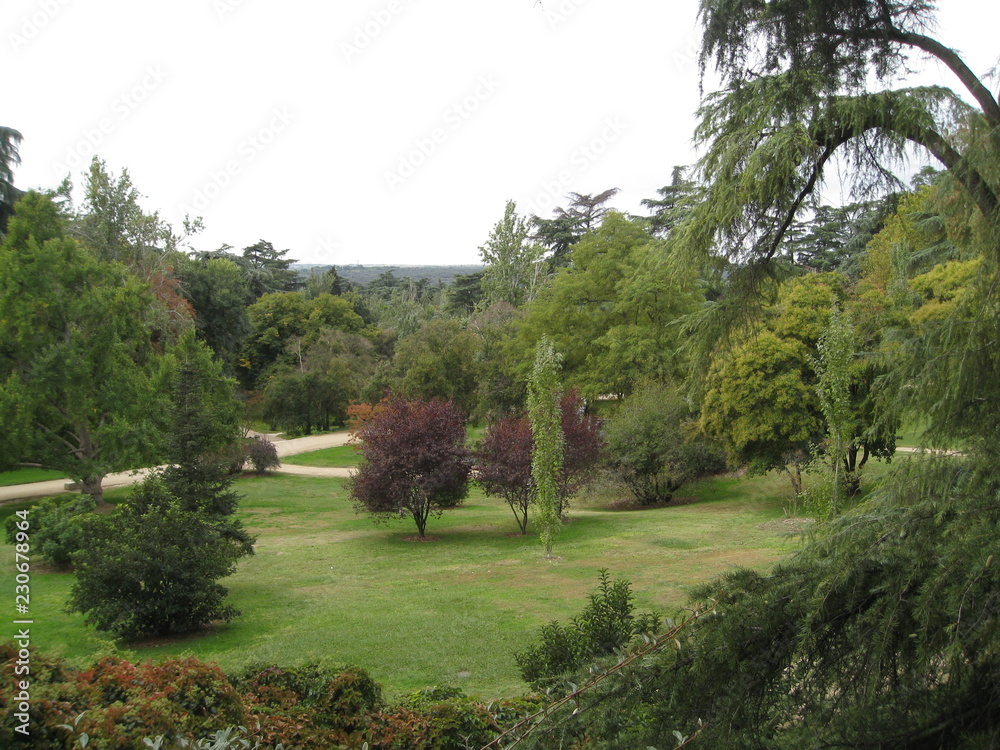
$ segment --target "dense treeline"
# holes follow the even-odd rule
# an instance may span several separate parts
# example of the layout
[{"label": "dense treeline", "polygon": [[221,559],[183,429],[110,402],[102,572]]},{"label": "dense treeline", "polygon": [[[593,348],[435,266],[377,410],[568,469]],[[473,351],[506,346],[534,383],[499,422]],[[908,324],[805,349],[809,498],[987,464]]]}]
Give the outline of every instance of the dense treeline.
[{"label": "dense treeline", "polygon": [[[0,416],[11,428],[0,439],[0,464],[35,463],[64,469],[99,503],[103,475],[170,455],[162,438],[180,362],[194,360],[229,384],[219,403],[239,396],[257,421],[295,434],[342,425],[352,403],[371,404],[371,455],[388,414],[448,413],[449,461],[460,469],[440,502],[462,499],[469,473],[459,446],[463,417],[490,425],[478,453],[485,488],[506,499],[524,531],[531,502],[539,506],[549,553],[558,473],[568,460],[569,428],[555,429],[561,388],[574,395],[578,418],[599,410],[612,473],[642,504],[666,503],[685,481],[726,464],[756,473],[780,470],[822,523],[802,552],[769,574],[735,571],[699,592],[693,619],[645,645],[642,657],[602,663],[602,676],[521,727],[540,746],[658,747],[695,740],[718,747],[996,747],[1000,742],[997,546],[998,367],[997,286],[1000,239],[1000,104],[955,51],[925,33],[934,23],[931,3],[832,2],[765,5],[747,0],[705,0],[702,67],[715,66],[724,85],[705,99],[697,132],[705,154],[695,168],[678,167],[641,217],[613,210],[614,188],[595,195],[573,194],[551,217],[521,216],[510,201],[479,249],[485,268],[446,285],[382,274],[364,285],[347,284],[333,269],[301,279],[290,267],[294,255],[263,241],[242,250],[184,251],[192,242],[142,210],[126,172],[115,178],[95,159],[86,180],[86,203],[74,208],[63,190],[24,196],[10,212],[10,164],[16,163],[18,133],[3,130],[5,233],[0,259]],[[393,503],[381,488],[362,504],[378,516],[409,508],[423,533],[433,461],[423,461]],[[861,499],[868,461],[891,460],[903,425],[926,447],[957,449],[958,455],[908,460]],[[896,87],[917,51],[937,58],[957,77],[966,98],[945,87]],[[846,206],[823,205],[817,192],[835,157],[858,197]],[[941,163],[905,186],[892,175],[912,144]],[[363,487],[383,488],[386,478],[362,466]],[[589,678],[574,661],[562,676],[581,685]],[[232,532],[220,514],[211,533]],[[183,497],[161,501],[181,512]]]}]

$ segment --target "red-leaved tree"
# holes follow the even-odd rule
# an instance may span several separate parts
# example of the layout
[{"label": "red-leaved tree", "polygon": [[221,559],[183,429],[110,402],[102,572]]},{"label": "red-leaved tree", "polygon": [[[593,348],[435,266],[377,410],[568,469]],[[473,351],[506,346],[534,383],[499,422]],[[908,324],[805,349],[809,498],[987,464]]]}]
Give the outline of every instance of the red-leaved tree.
[{"label": "red-leaved tree", "polygon": [[532,456],[533,440],[529,420],[523,416],[508,416],[488,426],[476,454],[476,483],[489,495],[503,498],[511,508],[522,534],[526,533],[529,508],[532,501]]},{"label": "red-leaved tree", "polygon": [[[522,533],[526,533],[529,507],[532,502],[532,476],[531,471],[533,442],[529,420],[524,416],[508,416],[488,426],[476,455],[476,481],[488,495],[504,498],[511,508]],[[601,432],[604,420],[585,412],[585,403],[576,391],[570,390],[561,399],[561,424],[563,436],[563,463],[558,482],[557,493],[560,504],[560,515],[568,504],[569,499],[579,492],[593,477],[600,465],[605,444]]]},{"label": "red-leaved tree", "polygon": [[593,478],[600,466],[605,445],[602,435],[603,419],[585,412],[585,402],[575,390],[569,390],[563,396],[561,402],[561,421],[564,448],[563,463],[559,478],[558,495],[561,504],[560,514],[564,511],[570,498],[574,496]]},{"label": "red-leaved tree", "polygon": [[424,537],[427,521],[432,514],[440,515],[444,508],[459,504],[467,495],[470,470],[470,454],[465,445],[465,415],[453,402],[436,399],[431,401],[407,400],[397,397],[386,401],[372,418],[356,430],[362,462],[349,484],[350,495],[358,512],[367,512],[378,522],[410,514],[416,523],[420,537]]}]

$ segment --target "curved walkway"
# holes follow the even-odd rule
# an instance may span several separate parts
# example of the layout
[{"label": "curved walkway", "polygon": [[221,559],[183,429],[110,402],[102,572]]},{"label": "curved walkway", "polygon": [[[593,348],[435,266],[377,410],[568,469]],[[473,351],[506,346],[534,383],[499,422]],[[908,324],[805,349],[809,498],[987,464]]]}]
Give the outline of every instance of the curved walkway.
[{"label": "curved walkway", "polygon": [[[283,440],[273,440],[279,458],[331,447],[345,445],[351,438],[347,431],[340,432]],[[55,495],[67,491],[67,484],[71,483],[71,479],[59,479],[4,487],[0,487],[0,503],[10,501]],[[320,477],[349,477],[352,469],[314,467],[283,464],[276,472],[296,475]],[[139,482],[150,471],[146,469],[133,472],[111,474],[105,477],[103,484],[104,489],[126,486]]]}]

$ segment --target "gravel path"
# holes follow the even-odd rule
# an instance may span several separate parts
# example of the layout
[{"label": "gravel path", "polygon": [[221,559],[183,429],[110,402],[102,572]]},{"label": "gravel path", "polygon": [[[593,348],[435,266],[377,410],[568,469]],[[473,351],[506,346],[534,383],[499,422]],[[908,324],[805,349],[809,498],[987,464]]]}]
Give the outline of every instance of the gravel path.
[{"label": "gravel path", "polygon": [[[279,458],[346,444],[350,439],[349,433],[345,431],[285,440],[273,440],[274,436],[268,435],[276,447]],[[0,487],[0,502],[55,495],[66,491],[71,479],[61,479],[4,487]],[[327,477],[349,477],[352,469],[314,467],[291,465],[282,465],[276,472],[304,476]],[[112,474],[105,477],[103,484],[104,489],[126,486],[139,482],[150,470],[141,470],[137,472]]]}]

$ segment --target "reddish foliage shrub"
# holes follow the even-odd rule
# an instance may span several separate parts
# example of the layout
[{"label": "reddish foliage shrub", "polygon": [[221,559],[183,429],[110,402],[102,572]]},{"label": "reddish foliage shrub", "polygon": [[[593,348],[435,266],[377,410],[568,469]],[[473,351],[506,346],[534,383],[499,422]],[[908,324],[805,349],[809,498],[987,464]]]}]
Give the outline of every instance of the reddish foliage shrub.
[{"label": "reddish foliage shrub", "polygon": [[364,737],[372,750],[463,750],[467,748],[485,746],[505,728],[541,707],[541,702],[523,701],[497,701],[488,706],[465,695],[459,688],[436,687],[413,694],[399,707],[374,714]]},{"label": "reddish foliage shrub", "polygon": [[351,433],[356,434],[359,430],[370,422],[383,408],[388,399],[383,399],[379,402],[374,404],[366,403],[353,403],[348,406],[346,411],[347,417],[347,424]]},{"label": "reddish foliage shrub", "polygon": [[[538,701],[496,701],[487,706],[452,688],[434,688],[416,693],[394,709],[383,708],[381,687],[363,670],[351,667],[333,669],[313,664],[298,668],[256,667],[230,680],[216,667],[191,658],[134,664],[117,657],[105,657],[81,672],[31,649],[31,733],[27,739],[14,734],[14,721],[0,722],[0,748],[25,748],[29,750],[77,750],[76,736],[59,725],[73,725],[90,736],[88,748],[96,750],[147,750],[143,740],[155,736],[197,738],[224,728],[241,725],[252,728],[253,736],[269,748],[281,743],[288,750],[326,750],[337,747],[359,747],[366,740],[372,750],[442,750],[482,746],[494,738],[499,731],[541,707]],[[6,718],[17,712],[15,669],[19,650],[10,644],[0,644],[0,710]]]},{"label": "reddish foliage shrub", "polygon": [[382,704],[381,688],[366,672],[355,667],[327,668],[314,663],[298,668],[252,667],[235,679],[261,729],[261,737],[266,744],[282,743],[286,747],[312,747],[322,749],[342,743],[365,726],[368,714]]},{"label": "reddish foliage shrub", "polygon": [[[17,748],[73,748],[73,735],[58,725],[71,723],[82,713],[77,728],[91,736],[89,747],[98,750],[117,750],[121,748],[143,748],[142,738],[158,735],[196,737],[229,726],[245,724],[247,716],[242,699],[218,667],[190,658],[169,660],[159,664],[143,663],[135,665],[123,659],[107,656],[85,671],[78,671],[33,652],[31,660],[31,733],[25,743],[19,735]],[[4,679],[0,689],[0,704],[9,716],[16,696],[11,678],[18,653],[8,645],[0,647]],[[0,747],[14,747],[11,722],[4,722],[0,735]]]},{"label": "reddish foliage shrub", "polygon": [[349,482],[350,494],[358,511],[366,511],[378,521],[410,514],[416,523],[419,534],[423,538],[428,517],[462,501],[467,494],[471,455],[465,445],[465,415],[453,402],[436,399],[428,401],[393,398],[384,404],[373,419],[356,432],[362,442],[359,450],[363,459],[356,473]]}]

